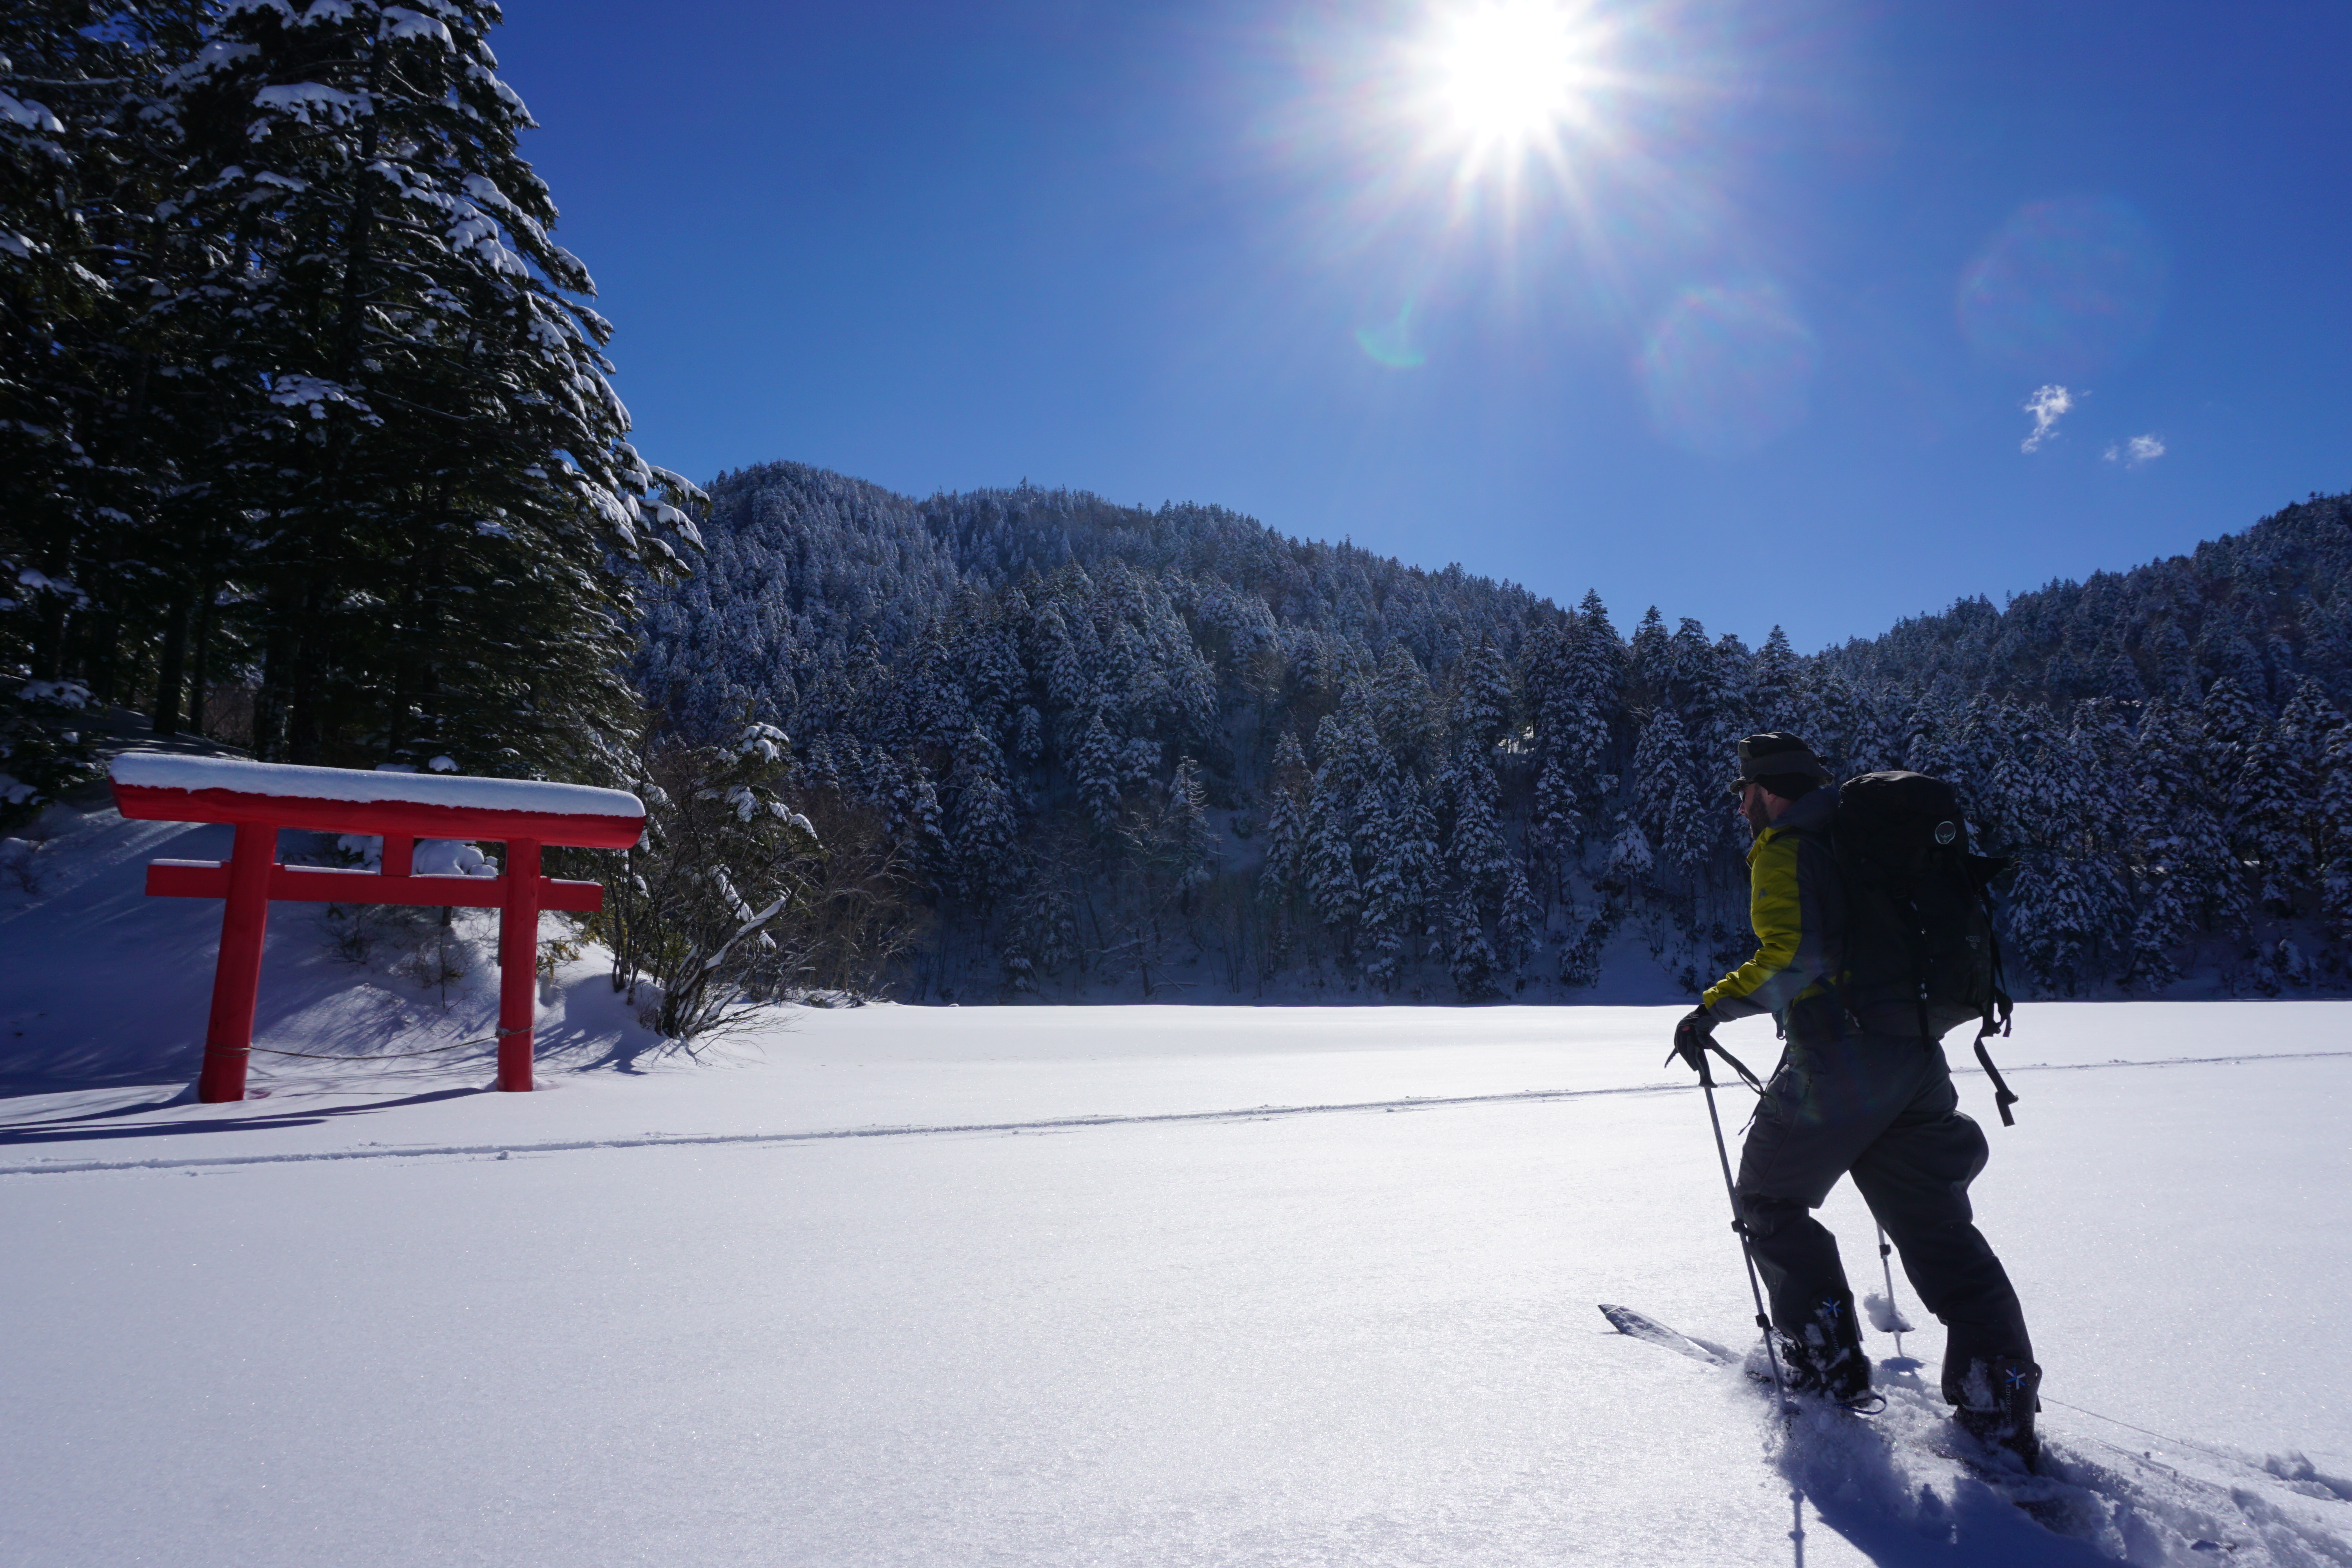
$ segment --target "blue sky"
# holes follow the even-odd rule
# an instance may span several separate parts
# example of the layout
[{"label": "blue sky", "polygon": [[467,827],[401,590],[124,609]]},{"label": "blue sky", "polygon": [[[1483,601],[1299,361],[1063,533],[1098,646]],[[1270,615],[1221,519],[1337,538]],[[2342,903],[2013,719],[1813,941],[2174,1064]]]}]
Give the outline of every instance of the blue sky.
[{"label": "blue sky", "polygon": [[1551,23],[1560,78],[1526,138],[1471,146],[1496,99],[1466,48],[1482,5],[1055,0],[763,5],[601,0],[512,0],[496,47],[543,127],[526,142],[619,330],[613,350],[646,455],[697,478],[778,458],[820,464],[914,494],[1035,480],[1131,502],[1216,501],[1284,530],[1515,580],[1566,604],[1597,587],[1623,627],[1650,605],[1758,641],[1776,621],[1811,648],[1979,592],[1993,596],[2183,550],[2311,492],[2352,489],[2352,155],[2335,75],[2352,52],[2352,7],[2336,5],[1792,1],[1566,6]]}]

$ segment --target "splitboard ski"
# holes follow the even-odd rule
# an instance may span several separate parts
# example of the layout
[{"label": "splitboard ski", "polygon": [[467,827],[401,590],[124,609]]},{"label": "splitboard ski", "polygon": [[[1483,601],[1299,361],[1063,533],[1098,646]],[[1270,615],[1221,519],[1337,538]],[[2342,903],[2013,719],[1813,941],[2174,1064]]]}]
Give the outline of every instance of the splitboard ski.
[{"label": "splitboard ski", "polygon": [[1728,1367],[1738,1364],[1739,1359],[1724,1347],[1686,1336],[1630,1308],[1601,1303],[1598,1310],[1622,1333],[1713,1365]]},{"label": "splitboard ski", "polygon": [[[2109,1559],[2146,1564],[2352,1564],[2352,1488],[2316,1487],[2299,1480],[2301,1470],[2279,1458],[2233,1458],[2211,1448],[2127,1449],[2073,1430],[2055,1437],[2044,1430],[2040,1473],[2028,1473],[2011,1456],[1984,1450],[1954,1425],[1937,1390],[1918,1375],[1918,1363],[1900,1359],[1878,1363],[1877,1391],[1888,1401],[1882,1415],[1864,1417],[1823,1397],[1797,1395],[1775,1459],[1781,1471],[1825,1508],[1863,1508],[1928,1535],[1992,1545],[1980,1500],[1999,1500],[1995,1513],[2089,1545]],[[1631,1308],[1603,1303],[1598,1310],[1619,1333],[1769,1387],[1764,1360],[1689,1335]]]}]

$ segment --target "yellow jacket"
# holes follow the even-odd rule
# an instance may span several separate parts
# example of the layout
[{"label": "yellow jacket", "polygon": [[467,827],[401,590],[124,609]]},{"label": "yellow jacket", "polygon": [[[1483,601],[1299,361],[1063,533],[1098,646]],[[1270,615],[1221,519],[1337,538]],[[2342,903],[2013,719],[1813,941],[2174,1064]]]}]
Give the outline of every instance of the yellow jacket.
[{"label": "yellow jacket", "polygon": [[1826,784],[1804,795],[1773,825],[1758,834],[1748,854],[1750,880],[1750,921],[1759,945],[1755,955],[1705,991],[1702,1003],[1717,1019],[1726,1021],[1769,1011],[1787,1030],[1791,1005],[1822,1000],[1828,1006],[1801,1010],[1809,1025],[1816,1012],[1827,1015],[1817,1023],[1832,1034],[1843,1032],[1842,1006],[1837,1004],[1835,988],[1843,970],[1845,913],[1843,884],[1825,833],[1837,805],[1838,790]]}]

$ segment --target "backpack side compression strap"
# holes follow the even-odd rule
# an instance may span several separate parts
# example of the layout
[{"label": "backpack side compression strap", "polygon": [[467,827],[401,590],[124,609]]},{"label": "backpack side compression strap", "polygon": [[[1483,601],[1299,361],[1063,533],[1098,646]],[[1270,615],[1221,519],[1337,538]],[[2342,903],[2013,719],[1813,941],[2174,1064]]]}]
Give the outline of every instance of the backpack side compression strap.
[{"label": "backpack side compression strap", "polygon": [[1998,1016],[1998,1032],[2006,1037],[2010,1032],[2014,1004],[2005,988],[2005,973],[1997,935],[1992,925],[1990,894],[1979,891],[1988,919],[1987,934],[1990,945],[1991,985],[1973,1049],[1994,1089],[1997,1110],[2004,1127],[2016,1124],[2009,1107],[2021,1098],[2009,1089],[1991,1058],[1985,1041],[1996,1032],[1996,1012]]},{"label": "backpack side compression strap", "polygon": [[2014,1118],[2009,1108],[2021,1098],[2009,1089],[1991,1058],[1985,1044],[1986,1036],[1979,1035],[1975,1041],[1975,1053],[1994,1088],[1997,1108],[2003,1126],[2014,1126]]}]

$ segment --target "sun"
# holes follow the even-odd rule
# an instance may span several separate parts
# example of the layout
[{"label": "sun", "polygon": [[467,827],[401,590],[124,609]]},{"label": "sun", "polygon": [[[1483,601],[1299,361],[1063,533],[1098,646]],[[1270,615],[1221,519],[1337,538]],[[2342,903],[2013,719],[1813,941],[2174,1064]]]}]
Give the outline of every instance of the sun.
[{"label": "sun", "polygon": [[1428,99],[1438,129],[1475,163],[1539,149],[1556,152],[1564,133],[1586,117],[1598,75],[1598,36],[1587,15],[1551,0],[1473,0],[1438,13],[1423,45]]}]

